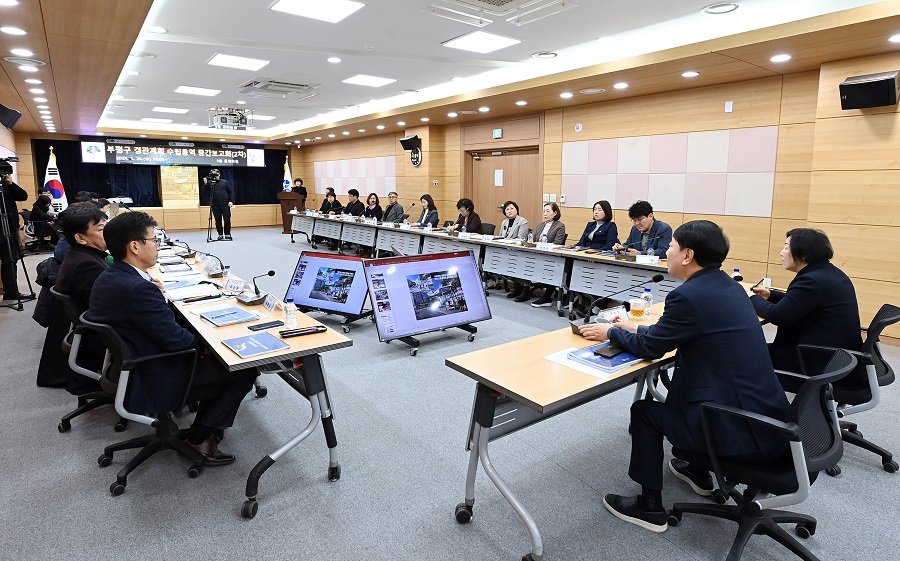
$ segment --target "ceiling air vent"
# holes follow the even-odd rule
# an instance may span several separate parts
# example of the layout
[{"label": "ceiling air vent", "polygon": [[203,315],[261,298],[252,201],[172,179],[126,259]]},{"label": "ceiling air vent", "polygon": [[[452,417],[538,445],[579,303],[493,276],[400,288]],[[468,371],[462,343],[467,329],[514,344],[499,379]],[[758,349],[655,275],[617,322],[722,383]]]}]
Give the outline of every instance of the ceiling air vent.
[{"label": "ceiling air vent", "polygon": [[318,84],[303,84],[280,81],[263,78],[255,78],[244,83],[240,86],[239,93],[253,98],[288,99],[295,101],[301,101],[316,96],[315,90],[321,86]]},{"label": "ceiling air vent", "polygon": [[434,15],[480,27],[488,25],[493,22],[484,16],[504,17],[508,22],[518,26],[527,24],[578,6],[573,0],[443,0],[443,3],[464,9],[464,11],[453,10],[447,7],[434,4],[430,5],[431,11]]}]

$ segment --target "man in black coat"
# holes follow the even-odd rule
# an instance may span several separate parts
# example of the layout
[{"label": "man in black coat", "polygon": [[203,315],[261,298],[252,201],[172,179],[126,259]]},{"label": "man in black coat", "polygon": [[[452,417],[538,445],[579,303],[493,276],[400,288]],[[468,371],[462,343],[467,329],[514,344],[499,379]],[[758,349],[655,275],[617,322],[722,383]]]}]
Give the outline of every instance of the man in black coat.
[{"label": "man in black coat", "polygon": [[[232,240],[231,231],[231,209],[234,205],[234,192],[227,180],[221,178],[220,173],[218,169],[212,169],[209,174],[209,178],[203,178],[203,182],[210,190],[210,200],[211,210],[214,217],[218,240]],[[224,220],[224,230],[223,227],[223,218]]]},{"label": "man in black coat", "polygon": [[359,199],[359,193],[357,189],[348,189],[348,196],[349,202],[343,209],[343,214],[349,214],[353,216],[362,216],[365,210],[365,205]]},{"label": "man in black coat", "polygon": [[[581,327],[582,334],[589,339],[610,341],[637,356],[654,360],[677,348],[674,376],[665,403],[643,400],[634,403],[631,409],[632,447],[629,476],[643,487],[637,498],[607,494],[603,504],[616,517],[655,532],[663,532],[667,529],[666,513],[661,500],[664,435],[676,447],[698,453],[706,453],[700,413],[702,403],[709,402],[740,408],[781,419],[789,405],[770,360],[761,326],[744,289],[720,269],[728,251],[728,241],[720,228],[712,222],[701,220],[685,223],[676,230],[666,255],[669,275],[685,282],[667,295],[664,312],[654,326],[640,326],[618,319],[611,324],[589,324]],[[713,433],[721,455],[750,463],[767,462],[782,455],[786,448],[783,442],[769,432],[757,432],[743,421],[723,417],[717,419]],[[709,472],[673,458],[668,468],[699,494],[710,496],[713,486]]]},{"label": "man in black coat", "polygon": [[3,300],[18,300],[24,297],[18,291],[16,264],[20,258],[19,243],[19,222],[18,209],[16,203],[27,200],[28,196],[26,191],[12,181],[11,173],[1,173],[0,178],[0,186],[5,204],[4,213],[6,217],[8,228],[8,235],[0,228],[0,280],[3,286]]},{"label": "man in black coat", "polygon": [[[133,211],[118,216],[107,224],[104,230],[104,237],[115,262],[95,280],[87,316],[88,320],[111,325],[135,354],[146,356],[194,348],[201,344],[200,338],[180,325],[158,286],[146,271],[157,262],[158,249],[154,219],[143,212]],[[255,367],[227,373],[215,359],[202,352],[192,379],[190,362],[176,358],[162,359],[145,363],[135,370],[130,380],[126,406],[130,410],[143,413],[160,414],[178,409],[188,388],[191,401],[199,401],[198,411],[188,433],[188,443],[204,456],[206,465],[222,465],[234,462],[234,456],[218,449],[214,434],[232,425],[243,398],[252,386],[257,374]]]}]

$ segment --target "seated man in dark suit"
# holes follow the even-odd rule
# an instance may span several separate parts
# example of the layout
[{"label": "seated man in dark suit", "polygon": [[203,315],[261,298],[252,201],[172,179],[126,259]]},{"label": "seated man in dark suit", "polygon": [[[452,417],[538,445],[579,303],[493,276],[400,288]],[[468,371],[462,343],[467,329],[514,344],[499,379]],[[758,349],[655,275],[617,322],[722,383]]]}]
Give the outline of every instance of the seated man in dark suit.
[{"label": "seated man in dark suit", "polygon": [[[581,327],[582,334],[589,339],[609,341],[638,356],[652,360],[676,349],[674,375],[665,403],[643,400],[634,403],[631,409],[632,447],[629,476],[643,487],[637,498],[607,494],[603,504],[616,517],[655,532],[667,530],[667,516],[661,500],[664,435],[675,447],[702,454],[707,453],[700,413],[701,404],[707,401],[748,410],[781,419],[789,406],[771,362],[761,326],[744,289],[720,269],[730,247],[722,229],[712,222],[702,220],[685,223],[676,230],[667,253],[668,273],[684,283],[667,295],[664,313],[655,325],[638,327],[632,323],[618,319],[611,324],[590,324]],[[750,463],[767,462],[781,456],[786,450],[775,434],[754,430],[741,421],[719,416],[714,433],[719,454]],[[670,470],[699,494],[709,496],[713,488],[710,473],[674,458],[669,464]]]},{"label": "seated man in dark suit", "polygon": [[343,209],[343,214],[347,214],[355,216],[362,216],[365,211],[365,206],[359,199],[359,191],[353,188],[348,190],[348,196],[349,202]]},{"label": "seated man in dark suit", "polygon": [[[87,317],[92,321],[111,325],[135,354],[144,356],[193,348],[200,344],[200,338],[180,325],[158,286],[146,271],[157,262],[158,247],[154,229],[156,221],[144,212],[133,211],[119,216],[107,223],[103,233],[107,246],[115,261],[94,283]],[[142,364],[129,383],[127,408],[145,413],[158,414],[178,409],[186,389],[190,383],[189,399],[199,401],[198,412],[189,430],[188,443],[204,456],[207,465],[223,465],[234,461],[234,456],[218,450],[215,433],[232,425],[243,398],[250,389],[257,374],[254,368],[227,373],[215,359],[202,353],[192,381],[190,377],[190,364],[183,360],[167,359]]]},{"label": "seated man in dark suit", "polygon": [[[98,276],[107,269],[111,260],[107,261],[106,243],[103,237],[103,232],[107,220],[105,215],[94,203],[87,202],[72,204],[60,214],[57,220],[70,247],[64,258],[57,275],[55,287],[58,292],[71,296],[82,314],[88,309],[93,285]],[[99,372],[105,353],[105,348],[95,333],[89,332],[84,335],[78,357],[78,364],[90,370]],[[69,392],[97,391],[99,387],[95,381],[72,371],[72,380],[68,388]]]},{"label": "seated man in dark suit", "polygon": [[623,251],[629,255],[646,254],[653,255],[664,258],[672,238],[672,230],[671,226],[655,218],[651,204],[646,201],[637,201],[628,209],[628,214],[633,224],[628,237],[623,244],[615,243],[612,250]]}]

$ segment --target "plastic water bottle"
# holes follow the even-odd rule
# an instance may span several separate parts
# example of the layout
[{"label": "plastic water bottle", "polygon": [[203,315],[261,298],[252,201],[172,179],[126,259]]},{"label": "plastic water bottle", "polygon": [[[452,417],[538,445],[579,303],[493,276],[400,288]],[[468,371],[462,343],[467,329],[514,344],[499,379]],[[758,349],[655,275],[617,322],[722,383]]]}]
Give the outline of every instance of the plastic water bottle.
[{"label": "plastic water bottle", "polygon": [[230,266],[226,265],[224,266],[223,277],[223,285],[227,285],[228,282],[230,278],[231,271],[230,270]]},{"label": "plastic water bottle", "polygon": [[735,280],[739,282],[743,280],[743,278],[740,272],[740,268],[735,267],[732,272],[731,277]]},{"label": "plastic water bottle", "polygon": [[298,327],[298,313],[293,298],[287,298],[284,303],[285,317],[285,327],[289,329]]},{"label": "plastic water bottle", "polygon": [[530,243],[534,243],[534,238],[532,230],[529,230],[527,235],[526,242],[527,243],[532,244]]},{"label": "plastic water bottle", "polygon": [[645,301],[645,306],[644,317],[649,318],[652,314],[652,308],[654,300],[651,287],[645,287],[641,299]]}]

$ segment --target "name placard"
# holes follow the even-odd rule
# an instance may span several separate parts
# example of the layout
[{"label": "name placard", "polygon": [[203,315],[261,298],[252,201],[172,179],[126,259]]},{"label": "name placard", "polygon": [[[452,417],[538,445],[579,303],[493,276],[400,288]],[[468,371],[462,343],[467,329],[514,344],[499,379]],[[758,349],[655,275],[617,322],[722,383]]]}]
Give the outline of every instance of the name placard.
[{"label": "name placard", "polygon": [[229,279],[225,285],[225,290],[231,291],[235,291],[240,292],[244,290],[245,282],[240,279]]},{"label": "name placard", "polygon": [[476,239],[482,237],[478,234],[477,234],[470,232],[460,232],[458,237],[462,240]]},{"label": "name placard", "polygon": [[553,250],[555,246],[552,243],[548,242],[538,242],[535,247],[540,250],[544,250],[546,251]]},{"label": "name placard", "polygon": [[364,220],[364,224],[371,225],[377,225],[377,219],[372,218],[368,218]]},{"label": "name placard", "polygon": [[399,228],[405,230],[409,230],[411,229],[411,225],[409,224],[401,224],[400,223]]},{"label": "name placard", "polygon": [[270,314],[273,312],[279,301],[271,294],[266,294],[263,304],[266,311]]},{"label": "name placard", "polygon": [[640,254],[635,257],[635,262],[639,264],[658,264],[660,260],[660,257],[651,255],[642,255]]}]

